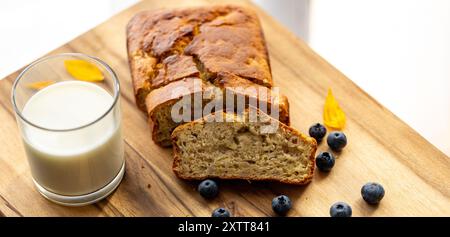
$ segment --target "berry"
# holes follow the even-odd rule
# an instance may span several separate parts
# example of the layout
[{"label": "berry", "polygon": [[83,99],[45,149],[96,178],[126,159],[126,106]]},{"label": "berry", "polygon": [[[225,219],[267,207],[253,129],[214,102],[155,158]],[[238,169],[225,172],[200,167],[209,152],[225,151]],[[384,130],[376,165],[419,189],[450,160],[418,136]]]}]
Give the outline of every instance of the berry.
[{"label": "berry", "polygon": [[361,190],[361,194],[363,198],[367,203],[372,204],[377,204],[381,201],[385,194],[385,191],[381,184],[370,182],[363,186]]},{"label": "berry", "polygon": [[333,204],[330,209],[330,216],[333,217],[351,217],[352,213],[352,209],[351,206],[344,202],[338,202],[334,204]]},{"label": "berry", "polygon": [[324,171],[326,172],[330,171],[333,167],[335,163],[335,159],[333,155],[329,152],[321,152],[316,158],[316,165],[320,171]]},{"label": "berry", "polygon": [[272,201],[272,208],[274,212],[280,215],[284,215],[290,210],[292,206],[291,201],[288,196],[283,195],[282,195],[275,197]]},{"label": "berry", "polygon": [[229,211],[224,208],[219,208],[215,209],[212,213],[212,217],[230,217],[231,215]]},{"label": "berry", "polygon": [[219,190],[218,187],[217,183],[215,181],[207,179],[201,182],[198,187],[198,192],[205,198],[213,198],[216,196],[217,196]]},{"label": "berry", "polygon": [[332,132],[328,135],[327,140],[328,146],[334,151],[340,152],[346,145],[347,143],[347,139],[344,133],[342,132],[334,131],[336,132]]},{"label": "berry", "polygon": [[325,127],[321,124],[319,123],[317,123],[313,125],[309,128],[309,135],[314,138],[316,139],[317,143],[320,143],[324,137],[327,131]]}]

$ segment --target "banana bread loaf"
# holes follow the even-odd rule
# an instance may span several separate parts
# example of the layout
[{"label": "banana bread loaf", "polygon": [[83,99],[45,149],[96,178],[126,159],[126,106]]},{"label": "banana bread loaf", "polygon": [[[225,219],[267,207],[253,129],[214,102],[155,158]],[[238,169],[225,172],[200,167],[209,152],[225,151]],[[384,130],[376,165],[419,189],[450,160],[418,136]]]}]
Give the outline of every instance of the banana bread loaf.
[{"label": "banana bread loaf", "polygon": [[[149,114],[149,121],[153,126],[153,140],[162,146],[171,146],[170,135],[174,128],[184,122],[175,122],[171,117],[172,106],[184,96],[203,96],[202,101],[195,101],[192,107],[197,106],[201,107],[217,98],[211,95],[212,91],[225,91],[228,87],[236,96],[241,95],[246,98],[245,104],[253,98],[279,107],[279,121],[289,125],[289,105],[286,97],[270,93],[273,85],[268,55],[261,27],[256,14],[248,9],[236,6],[215,6],[180,9],[149,11],[141,12],[132,18],[127,27],[127,44],[129,61],[136,101],[138,107]],[[249,91],[241,88],[256,88],[266,90],[267,97],[261,98],[259,92]],[[197,119],[202,116],[193,116],[192,119]]]},{"label": "banana bread loaf", "polygon": [[[292,184],[304,184],[310,181],[313,174],[315,161],[314,157],[317,146],[315,139],[302,135],[294,129],[283,124],[257,109],[254,110],[256,120],[252,119],[248,108],[243,114],[227,113],[219,111],[192,122],[178,126],[172,133],[174,156],[173,170],[177,176],[183,179],[203,180],[209,178],[277,181]],[[229,122],[221,122],[220,118]]]}]

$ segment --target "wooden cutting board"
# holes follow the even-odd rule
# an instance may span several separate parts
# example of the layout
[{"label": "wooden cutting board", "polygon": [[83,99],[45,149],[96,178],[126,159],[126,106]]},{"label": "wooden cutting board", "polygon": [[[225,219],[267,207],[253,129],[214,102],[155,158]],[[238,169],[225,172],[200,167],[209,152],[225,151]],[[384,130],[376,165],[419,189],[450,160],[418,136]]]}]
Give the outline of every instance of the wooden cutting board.
[{"label": "wooden cutting board", "polygon": [[[303,187],[270,183],[250,183],[243,181],[220,181],[220,195],[212,201],[203,200],[196,190],[197,182],[188,182],[177,179],[171,170],[172,161],[171,150],[158,147],[152,142],[145,115],[135,107],[126,53],[125,25],[136,12],[147,9],[213,4],[206,0],[184,1],[180,0],[160,1],[143,1],[50,53],[79,52],[96,56],[106,61],[118,74],[122,87],[121,99],[126,150],[126,174],[119,188],[108,198],[96,204],[77,208],[63,207],[47,201],[35,190],[10,102],[11,85],[18,72],[12,74],[0,83],[0,216],[210,216],[213,209],[223,206],[231,210],[234,216],[272,216],[271,201],[275,195],[287,194],[294,201],[290,216],[329,216],[329,206],[338,201],[345,201],[352,206],[354,216],[450,216],[450,159],[314,52],[309,47],[265,13],[247,2],[234,1],[255,8],[261,19],[268,45],[275,83],[290,99],[292,126],[305,133],[311,124],[322,121],[322,111],[327,90],[331,88],[349,118],[345,130],[349,144],[338,157],[334,169],[328,174],[316,172],[312,183]],[[384,185],[386,192],[385,198],[379,206],[369,206],[361,199],[360,190],[362,185],[369,181],[375,181]],[[327,150],[327,145],[322,142],[317,151]]]}]

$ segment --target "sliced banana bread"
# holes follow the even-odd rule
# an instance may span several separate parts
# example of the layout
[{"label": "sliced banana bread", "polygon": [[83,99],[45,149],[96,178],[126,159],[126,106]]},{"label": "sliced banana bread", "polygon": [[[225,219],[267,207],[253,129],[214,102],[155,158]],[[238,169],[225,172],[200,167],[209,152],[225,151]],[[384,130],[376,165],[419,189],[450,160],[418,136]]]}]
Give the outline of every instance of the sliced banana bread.
[{"label": "sliced banana bread", "polygon": [[[268,54],[259,20],[253,11],[244,7],[228,5],[221,6],[198,7],[179,9],[165,9],[154,11],[146,11],[139,13],[130,20],[127,27],[127,45],[129,61],[136,101],[138,107],[149,114],[149,122],[153,128],[153,139],[158,145],[167,146],[171,144],[170,135],[174,128],[183,122],[174,122],[170,114],[173,105],[184,96],[192,96],[206,93],[210,88],[222,90],[233,87],[236,94],[242,94],[247,98],[256,97],[259,101],[259,96],[255,93],[240,90],[240,88],[262,88],[270,91],[273,85]],[[278,107],[280,116],[276,118],[289,125],[289,109],[286,97],[280,96]],[[193,103],[192,107],[206,104],[204,99]],[[194,88],[193,84],[199,81],[202,86]]]},{"label": "sliced banana bread", "polygon": [[294,129],[272,118],[258,109],[251,108],[239,115],[234,113],[216,112],[203,118],[177,127],[172,134],[174,157],[173,170],[178,177],[183,179],[202,180],[208,178],[258,180],[277,181],[292,184],[306,184],[312,179],[315,163],[315,153],[317,145],[315,140],[300,133]]},{"label": "sliced banana bread", "polygon": [[[223,78],[217,82],[222,86],[216,86],[210,82],[195,78],[185,78],[185,79],[173,82],[163,87],[153,90],[146,98],[146,104],[149,111],[149,122],[152,127],[152,138],[158,144],[166,147],[172,145],[170,135],[175,128],[184,122],[176,122],[172,117],[172,106],[183,98],[192,98],[200,96],[201,100],[196,100],[190,99],[191,103],[191,121],[201,118],[204,114],[196,114],[193,112],[195,107],[203,111],[207,103],[216,104],[214,100],[222,100],[222,106],[236,112],[238,108],[237,103],[239,96],[245,100],[244,106],[248,108],[251,98],[258,102],[260,107],[263,103],[267,104],[268,113],[285,124],[289,125],[290,121],[289,114],[289,104],[287,98],[282,95],[272,95],[270,89],[242,79],[238,80],[228,79]],[[226,105],[226,95],[230,95],[234,96],[234,103],[230,105]],[[279,109],[277,114],[272,111],[272,103],[276,103],[275,109]],[[259,95],[260,91],[267,95],[263,98]],[[240,87],[234,85],[240,83]],[[251,88],[256,90],[245,90]]]}]

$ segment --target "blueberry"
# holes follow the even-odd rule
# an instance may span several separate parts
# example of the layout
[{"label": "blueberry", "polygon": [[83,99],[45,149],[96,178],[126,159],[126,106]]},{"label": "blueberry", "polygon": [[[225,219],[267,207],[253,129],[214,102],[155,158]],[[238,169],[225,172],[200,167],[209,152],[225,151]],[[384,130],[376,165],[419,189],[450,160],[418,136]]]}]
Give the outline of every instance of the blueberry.
[{"label": "blueberry", "polygon": [[333,167],[335,163],[335,159],[333,155],[329,152],[321,152],[316,158],[316,165],[320,171],[326,171],[324,172],[330,171]]},{"label": "blueberry", "polygon": [[224,208],[219,208],[215,209],[212,213],[212,217],[230,217],[231,215],[229,211]]},{"label": "blueberry", "polygon": [[385,194],[385,191],[381,184],[370,182],[366,184],[361,188],[361,194],[363,198],[367,203],[372,204],[377,204],[381,201]]},{"label": "blueberry", "polygon": [[325,135],[327,131],[325,127],[321,124],[319,123],[317,123],[313,125],[309,128],[309,135],[314,138],[316,139],[317,143],[320,143]]},{"label": "blueberry", "polygon": [[352,213],[352,209],[351,206],[344,202],[338,202],[334,204],[333,204],[330,209],[330,216],[333,217],[351,217]]},{"label": "blueberry", "polygon": [[344,133],[336,131],[334,132],[332,132],[328,135],[327,140],[328,146],[334,151],[340,151],[345,147],[347,143],[347,139]]},{"label": "blueberry", "polygon": [[274,212],[280,215],[286,215],[286,213],[290,210],[292,206],[291,201],[288,196],[283,195],[282,195],[275,197],[272,201],[272,208]]},{"label": "blueberry", "polygon": [[217,183],[215,181],[207,179],[201,182],[198,187],[198,192],[205,198],[213,198],[216,196],[217,196],[219,190],[218,187]]}]

